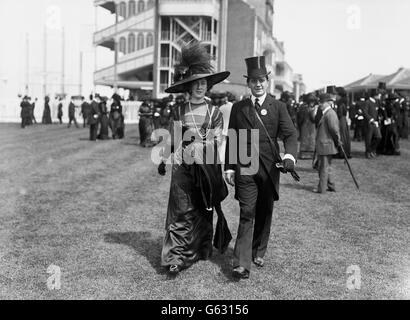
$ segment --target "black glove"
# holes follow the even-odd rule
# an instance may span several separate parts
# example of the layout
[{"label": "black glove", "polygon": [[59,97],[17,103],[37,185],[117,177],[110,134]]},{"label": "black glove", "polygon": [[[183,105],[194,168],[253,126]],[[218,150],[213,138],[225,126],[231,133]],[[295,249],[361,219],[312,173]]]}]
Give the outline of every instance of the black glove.
[{"label": "black glove", "polygon": [[282,163],[283,163],[283,168],[285,172],[294,172],[295,170],[295,162],[294,164],[293,160],[289,159],[284,159]]},{"label": "black glove", "polygon": [[164,176],[166,175],[166,164],[164,162],[160,162],[162,163],[158,166],[158,171],[159,175]]}]

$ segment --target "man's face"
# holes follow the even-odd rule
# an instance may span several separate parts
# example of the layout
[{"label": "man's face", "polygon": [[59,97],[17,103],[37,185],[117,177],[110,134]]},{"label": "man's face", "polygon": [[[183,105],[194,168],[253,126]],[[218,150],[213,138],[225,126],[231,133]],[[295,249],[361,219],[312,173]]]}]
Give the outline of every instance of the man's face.
[{"label": "man's face", "polygon": [[258,78],[253,78],[248,80],[248,86],[251,90],[253,96],[258,97],[259,97],[263,96],[266,92],[268,84],[266,77],[262,77]]}]

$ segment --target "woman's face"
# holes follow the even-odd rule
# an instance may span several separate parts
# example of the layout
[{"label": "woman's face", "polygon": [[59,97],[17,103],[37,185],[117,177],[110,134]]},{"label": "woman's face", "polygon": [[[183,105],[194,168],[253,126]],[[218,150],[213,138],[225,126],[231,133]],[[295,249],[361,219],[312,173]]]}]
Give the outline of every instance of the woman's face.
[{"label": "woman's face", "polygon": [[201,79],[194,82],[193,83],[191,89],[191,96],[195,99],[199,100],[204,98],[208,88],[207,87],[207,80],[205,79]]}]

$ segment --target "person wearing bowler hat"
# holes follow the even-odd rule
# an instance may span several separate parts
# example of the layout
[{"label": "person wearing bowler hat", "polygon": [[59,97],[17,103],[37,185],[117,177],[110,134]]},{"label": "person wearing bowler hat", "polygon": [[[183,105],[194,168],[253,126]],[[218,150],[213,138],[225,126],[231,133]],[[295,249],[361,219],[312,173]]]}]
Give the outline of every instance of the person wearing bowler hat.
[{"label": "person wearing bowler hat", "polygon": [[160,151],[161,161],[157,171],[161,175],[166,175],[166,163],[171,162],[171,182],[166,222],[166,228],[161,257],[161,265],[167,269],[170,275],[174,276],[200,260],[208,260],[212,255],[214,245],[223,254],[229,245],[231,237],[226,221],[221,210],[216,210],[218,217],[215,235],[213,243],[213,216],[215,207],[220,209],[220,203],[228,196],[228,190],[222,175],[222,169],[218,156],[218,148],[222,142],[223,122],[223,116],[220,110],[205,98],[206,93],[216,84],[225,80],[231,73],[227,71],[214,73],[211,61],[211,57],[204,44],[195,42],[183,47],[180,60],[175,69],[174,84],[164,91],[168,93],[186,93],[190,96],[186,102],[176,105],[174,116],[171,126],[171,133],[165,141],[165,147]]},{"label": "person wearing bowler hat", "polygon": [[329,94],[325,93],[320,95],[320,108],[323,114],[318,126],[316,140],[316,150],[319,160],[319,183],[317,189],[312,190],[316,193],[324,193],[327,191],[336,192],[335,184],[332,178],[331,171],[332,158],[339,152],[338,150],[343,145],[340,137],[339,126],[339,121],[336,113],[332,106],[333,97]]},{"label": "person wearing bowler hat", "polygon": [[[240,209],[240,219],[234,251],[233,264],[233,276],[239,279],[249,279],[252,262],[259,268],[264,266],[265,262],[264,258],[267,250],[271,227],[274,202],[279,200],[279,185],[280,175],[279,164],[282,164],[282,172],[294,172],[298,148],[297,131],[288,113],[286,104],[277,100],[267,92],[270,74],[267,70],[264,55],[245,59],[247,67],[247,85],[251,92],[249,96],[233,105],[230,117],[228,138],[225,163],[225,179],[230,185],[235,186],[235,198],[239,201]],[[279,146],[277,140],[279,135],[283,138],[285,153],[283,161],[279,155]],[[252,142],[251,137],[256,131],[260,146]],[[242,139],[244,131],[247,135],[247,140]],[[243,159],[246,154],[251,155],[250,159]]]}]

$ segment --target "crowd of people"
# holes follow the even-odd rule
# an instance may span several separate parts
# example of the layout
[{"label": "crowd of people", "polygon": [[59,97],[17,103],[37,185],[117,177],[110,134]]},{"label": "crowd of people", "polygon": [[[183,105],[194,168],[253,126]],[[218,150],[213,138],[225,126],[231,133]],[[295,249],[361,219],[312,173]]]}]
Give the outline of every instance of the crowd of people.
[{"label": "crowd of people", "polygon": [[[316,193],[336,192],[336,186],[331,173],[332,159],[339,158],[348,159],[358,155],[352,153],[351,140],[364,141],[364,154],[367,159],[374,159],[379,155],[400,155],[399,138],[408,139],[410,97],[387,91],[385,84],[380,83],[379,88],[357,95],[357,100],[352,101],[344,88],[329,85],[325,90],[302,94],[298,102],[292,93],[284,92],[278,100],[267,92],[270,74],[266,69],[264,57],[254,57],[245,59],[248,72],[246,82],[251,94],[237,102],[226,92],[214,92],[208,95],[214,85],[229,77],[229,72],[212,73],[199,53],[200,49],[194,45],[183,49],[181,60],[177,66],[174,84],[165,91],[172,94],[184,92],[173,102],[173,95],[161,101],[145,101],[141,109],[140,116],[141,145],[149,147],[159,142],[151,132],[157,127],[170,128],[170,140],[165,144],[158,170],[159,175],[166,175],[166,164],[171,163],[171,183],[167,213],[165,238],[162,250],[161,262],[171,275],[176,275],[199,260],[207,260],[212,255],[212,218],[214,210],[218,216],[213,246],[224,253],[232,237],[221,210],[221,203],[229,193],[220,178],[235,188],[235,199],[239,201],[239,225],[233,255],[232,275],[239,279],[248,279],[252,264],[259,268],[264,266],[269,238],[274,202],[279,200],[279,175],[289,173],[298,182],[296,159],[310,159],[319,176],[318,186],[312,190]],[[170,124],[181,127],[183,132],[188,132],[192,140],[175,142]],[[203,164],[204,155],[215,146],[222,161],[209,164]],[[241,163],[241,155],[245,150],[248,155],[257,154],[257,171],[252,171],[252,158],[249,163]],[[249,138],[251,131],[257,129],[259,139],[258,150]],[[248,140],[243,144],[237,138],[242,130],[246,130]],[[284,148],[282,158],[279,154],[278,140],[282,140]],[[234,141],[231,135],[232,130],[237,133]],[[195,161],[186,161],[187,155]],[[214,134],[209,138],[211,129]],[[357,180],[352,177],[358,188]],[[179,68],[183,72],[178,76]]]},{"label": "crowd of people", "polygon": [[[152,147],[160,143],[163,137],[155,129],[166,128],[170,132],[161,151],[158,172],[163,177],[167,171],[167,164],[171,164],[171,181],[165,227],[165,234],[160,263],[172,275],[176,275],[199,260],[207,260],[212,256],[214,247],[224,254],[232,238],[221,207],[229,192],[227,183],[235,188],[235,198],[239,203],[239,225],[233,253],[232,275],[240,280],[249,278],[252,264],[258,268],[264,268],[270,233],[274,203],[279,200],[280,175],[290,173],[297,182],[300,178],[297,172],[297,159],[312,159],[313,167],[318,171],[319,181],[315,193],[337,192],[331,172],[333,158],[341,157],[346,160],[352,157],[351,140],[364,141],[364,154],[367,159],[375,159],[379,155],[400,155],[399,139],[408,139],[410,100],[408,96],[388,92],[383,82],[376,88],[359,95],[356,101],[352,101],[343,87],[329,86],[323,91],[317,91],[301,95],[298,102],[292,93],[284,92],[278,100],[268,92],[270,76],[265,64],[265,57],[259,56],[245,59],[247,69],[246,82],[250,95],[238,101],[228,92],[212,91],[213,86],[230,77],[230,71],[213,72],[210,56],[205,46],[199,43],[192,43],[183,48],[179,62],[175,67],[174,84],[165,90],[170,95],[163,99],[144,98],[139,110],[140,145],[144,147]],[[85,124],[90,126],[90,140],[107,139],[111,127],[113,139],[124,137],[124,120],[120,96],[113,95],[109,113],[106,98],[96,95],[90,97],[91,103],[83,101],[80,108]],[[22,128],[33,120],[33,106],[27,96],[22,101]],[[51,123],[49,102],[46,98],[42,123]],[[75,105],[73,100],[69,107],[69,127],[73,121],[78,127],[75,117]],[[176,140],[173,129],[189,135],[190,140]],[[212,163],[203,163],[208,154],[217,155]],[[215,233],[213,229],[213,215],[216,211],[218,218]],[[256,130],[259,142],[255,145],[251,137]],[[280,156],[278,140],[283,142],[283,156]],[[241,141],[243,130],[247,133],[245,141]],[[61,123],[62,105],[58,114]],[[243,154],[252,156],[243,161]],[[255,158],[258,165],[253,166]]]},{"label": "crowd of people", "polygon": [[[67,127],[70,128],[74,122],[76,129],[80,127],[77,121],[76,114],[76,110],[80,109],[79,113],[83,120],[83,128],[90,127],[90,140],[92,141],[109,139],[109,131],[111,129],[112,139],[123,139],[125,134],[125,124],[121,101],[123,100],[118,94],[114,94],[111,99],[111,105],[109,111],[107,105],[109,100],[108,97],[102,97],[98,94],[90,95],[89,102],[85,100],[85,96],[71,96],[68,108],[68,122]],[[38,99],[31,103],[31,97],[25,95],[20,103],[21,113],[21,127],[24,128],[30,125],[37,124],[34,114],[35,104]],[[51,125],[53,123],[51,116],[50,97],[46,96],[44,100],[44,106],[41,124]],[[63,117],[64,113],[63,108],[64,96],[57,96],[58,103],[57,108],[57,116],[59,124],[63,124]]]}]

